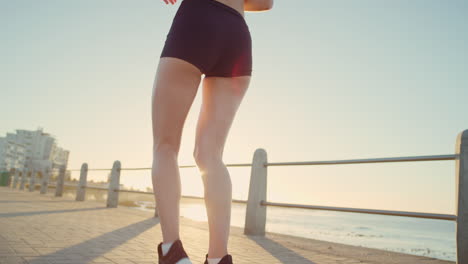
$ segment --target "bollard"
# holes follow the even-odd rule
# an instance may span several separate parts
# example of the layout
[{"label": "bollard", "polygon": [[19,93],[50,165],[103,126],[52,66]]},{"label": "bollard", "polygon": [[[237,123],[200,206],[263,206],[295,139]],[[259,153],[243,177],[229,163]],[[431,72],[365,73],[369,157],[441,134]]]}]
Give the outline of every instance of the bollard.
[{"label": "bollard", "polygon": [[88,167],[87,163],[83,163],[81,167],[80,178],[79,183],[77,187],[76,194],[76,201],[84,201],[85,199],[85,194],[87,182],[87,175]]},{"label": "bollard", "polygon": [[46,194],[48,189],[48,185],[50,176],[50,170],[48,166],[46,169],[42,171],[42,181],[41,185],[40,194]]},{"label": "bollard", "polygon": [[22,175],[20,183],[20,190],[24,190],[25,186],[26,179],[28,172],[27,168],[26,170],[25,168],[22,172]]},{"label": "bollard", "polygon": [[113,167],[111,172],[111,176],[109,180],[108,194],[107,199],[107,207],[112,208],[116,208],[118,205],[119,190],[120,180],[120,172],[121,164],[118,160],[114,162]]},{"label": "bollard", "polygon": [[59,169],[59,174],[57,178],[56,189],[55,193],[55,197],[61,197],[63,194],[64,181],[66,168],[66,163],[65,165],[61,165]]},{"label": "bollard", "polygon": [[35,188],[35,176],[36,172],[33,168],[31,171],[31,176],[29,182],[29,192],[33,192]]},{"label": "bollard", "polygon": [[458,156],[455,161],[456,169],[456,203],[457,216],[456,225],[457,264],[468,264],[468,130],[464,130],[458,134],[457,139],[455,153]]},{"label": "bollard", "polygon": [[248,198],[246,212],[244,234],[251,235],[265,235],[266,213],[266,206],[261,204],[261,200],[266,201],[267,181],[267,167],[265,164],[267,161],[267,152],[263,149],[260,148],[255,151],[252,164]]},{"label": "bollard", "polygon": [[13,189],[16,189],[19,179],[20,170],[19,172],[19,170],[15,170],[15,173],[12,186]]},{"label": "bollard", "polygon": [[11,188],[12,188],[14,177],[16,174],[16,169],[14,175],[11,170],[8,173],[8,177],[6,181],[6,185],[4,186],[7,186]]}]

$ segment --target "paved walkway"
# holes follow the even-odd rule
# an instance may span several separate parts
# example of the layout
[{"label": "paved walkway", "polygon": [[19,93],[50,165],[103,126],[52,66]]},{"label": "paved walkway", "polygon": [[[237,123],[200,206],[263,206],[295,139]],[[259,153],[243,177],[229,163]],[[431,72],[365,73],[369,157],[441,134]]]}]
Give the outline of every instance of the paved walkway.
[{"label": "paved walkway", "polygon": [[[151,213],[124,207],[106,209],[105,204],[92,201],[77,202],[70,198],[54,197],[52,193],[42,195],[37,191],[33,192],[14,190],[7,187],[0,187],[0,263],[32,263],[36,264],[49,263],[77,264],[92,263],[157,263],[157,245],[162,239],[158,218],[154,218]],[[265,237],[244,235],[242,228],[232,226],[228,249],[236,264],[258,263],[265,264],[287,263],[302,264],[343,264],[366,263],[393,264],[400,263],[423,264],[451,264],[455,263],[416,256],[351,246],[271,233],[267,233]],[[208,227],[206,222],[199,222],[181,217],[180,235],[189,256],[194,264],[202,264],[207,251],[208,239]]]}]

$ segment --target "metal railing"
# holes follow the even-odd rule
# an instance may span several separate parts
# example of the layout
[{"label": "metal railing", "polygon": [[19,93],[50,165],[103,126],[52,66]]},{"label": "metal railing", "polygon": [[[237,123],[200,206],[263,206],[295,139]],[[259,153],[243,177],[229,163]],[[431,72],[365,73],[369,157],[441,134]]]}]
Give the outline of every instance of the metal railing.
[{"label": "metal railing", "polygon": [[[457,264],[468,264],[468,129],[457,134],[455,146],[455,154],[399,157],[316,161],[288,162],[268,162],[266,150],[260,148],[255,151],[252,163],[224,164],[228,167],[251,167],[251,173],[249,187],[248,200],[231,200],[234,202],[247,204],[244,230],[244,234],[251,235],[265,235],[266,215],[266,206],[272,206],[308,209],[385,215],[423,218],[456,221]],[[457,215],[418,212],[398,211],[354,208],[268,202],[266,198],[267,190],[267,168],[273,166],[298,166],[321,165],[356,164],[401,162],[435,161],[451,160],[455,161],[456,177],[456,205]],[[80,171],[80,179],[76,187],[76,201],[83,201],[85,197],[86,188],[93,189],[108,190],[107,207],[117,207],[118,203],[119,192],[147,194],[153,194],[153,192],[120,189],[120,172],[126,170],[151,170],[151,168],[121,168],[121,161],[115,161],[111,169],[88,169],[87,163],[83,163],[80,169],[73,169],[69,171]],[[87,186],[87,171],[108,171],[111,170],[108,188]],[[55,196],[62,196],[66,166],[62,166],[57,179]],[[12,188],[16,188],[18,181],[20,182],[20,189],[23,190],[25,185],[27,172],[16,172]],[[41,186],[41,195],[47,192],[49,173],[45,171]],[[33,191],[35,187],[35,172],[30,170],[31,174],[29,181],[29,191]],[[197,165],[183,165],[178,168],[195,168]],[[182,197],[204,199],[200,197],[182,195]],[[158,213],[156,206],[155,213],[155,218]],[[19,180],[19,174],[22,174],[21,180]]]},{"label": "metal railing", "polygon": [[[350,164],[378,163],[399,162],[431,161],[436,161],[455,160],[460,156],[456,154],[450,154],[448,155],[438,155],[420,156],[398,157],[363,159],[341,160],[319,161],[289,162],[281,162],[271,163],[265,162],[263,163],[265,167],[270,166],[293,166],[316,165],[327,165]],[[438,214],[431,213],[413,212],[400,211],[378,210],[372,209],[352,208],[325,206],[308,205],[298,204],[280,203],[268,202],[265,200],[260,200],[260,205],[307,209],[320,210],[325,210],[347,212],[374,214],[399,216],[423,218],[447,220],[456,221],[456,215]]]}]

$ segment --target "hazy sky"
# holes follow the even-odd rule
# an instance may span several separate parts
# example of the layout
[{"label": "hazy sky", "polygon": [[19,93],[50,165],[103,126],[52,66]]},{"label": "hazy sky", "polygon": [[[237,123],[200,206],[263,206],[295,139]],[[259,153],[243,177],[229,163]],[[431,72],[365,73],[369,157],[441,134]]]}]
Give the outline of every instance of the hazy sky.
[{"label": "hazy sky", "polygon": [[[440,1],[412,0],[377,1],[373,0],[292,1],[276,0],[273,11],[257,13],[245,12],[253,43],[253,77],[248,91],[238,112],[227,141],[224,157],[226,163],[249,163],[256,148],[266,148],[269,161],[304,161],[447,154],[454,154],[456,135],[468,127],[468,2],[463,0]],[[158,0],[125,1],[121,0],[41,0],[0,0],[0,62],[1,111],[0,135],[20,129],[34,130],[39,126],[56,137],[60,146],[71,151],[69,169],[78,169],[86,161],[90,168],[110,168],[114,160],[120,160],[123,167],[150,167],[152,158],[151,99],[153,79],[167,32],[180,2],[173,6]],[[272,201],[325,205],[448,213],[454,213],[455,177],[454,161],[320,166],[270,167],[268,177],[268,199]],[[197,117],[201,101],[200,88],[183,130],[179,165],[195,164],[192,156]],[[246,199],[250,168],[230,168],[234,199]],[[203,195],[202,182],[196,169],[182,169],[182,194]],[[131,172],[123,171],[122,182],[137,187],[150,183],[150,171]],[[90,172],[89,179],[102,179],[106,172]]]}]

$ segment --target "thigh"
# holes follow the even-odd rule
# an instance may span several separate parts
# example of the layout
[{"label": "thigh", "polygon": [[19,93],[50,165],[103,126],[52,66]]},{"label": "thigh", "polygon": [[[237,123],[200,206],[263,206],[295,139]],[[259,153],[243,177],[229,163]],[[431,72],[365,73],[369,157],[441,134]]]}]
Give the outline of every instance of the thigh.
[{"label": "thigh", "polygon": [[169,57],[160,58],[154,83],[152,97],[152,117],[153,139],[153,150],[157,147],[163,144],[169,144],[176,148],[178,153],[180,145],[180,140],[185,119],[196,95],[201,79],[201,72],[193,65],[181,59]]},{"label": "thigh", "polygon": [[241,102],[249,86],[251,76],[240,76],[231,78],[221,77],[205,77],[203,81],[203,88],[202,103],[196,130],[195,149],[193,154],[203,154],[204,151],[207,154],[222,158],[223,151],[227,136]]}]

